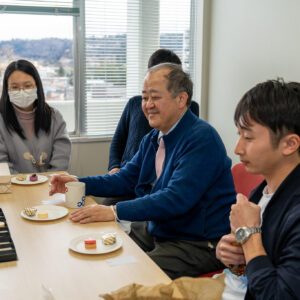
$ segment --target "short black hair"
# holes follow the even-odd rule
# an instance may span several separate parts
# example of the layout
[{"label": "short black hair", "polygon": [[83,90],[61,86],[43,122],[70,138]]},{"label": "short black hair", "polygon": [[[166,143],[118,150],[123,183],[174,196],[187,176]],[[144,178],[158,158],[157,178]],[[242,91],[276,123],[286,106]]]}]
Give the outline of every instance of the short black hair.
[{"label": "short black hair", "polygon": [[156,65],[163,63],[172,63],[181,65],[182,64],[180,59],[176,54],[176,53],[168,49],[158,49],[151,55],[148,61],[148,68],[150,68]]},{"label": "short black hair", "polygon": [[51,107],[46,103],[41,79],[37,70],[35,66],[30,62],[26,60],[18,60],[10,63],[7,67],[4,74],[3,81],[2,89],[2,93],[0,101],[0,112],[4,120],[4,122],[9,132],[14,130],[22,139],[26,139],[22,128],[19,123],[17,118],[13,107],[10,101],[8,91],[8,79],[14,71],[21,71],[33,77],[35,81],[37,89],[37,99],[34,103],[36,108],[35,113],[35,121],[34,125],[35,135],[38,136],[39,130],[43,130],[47,133],[51,132],[50,131],[51,123],[51,118],[53,111]]},{"label": "short black hair", "polygon": [[258,84],[247,92],[245,94],[237,105],[234,116],[234,121],[236,126],[251,126],[251,120],[252,120],[268,128],[271,132],[271,139],[274,147],[277,147],[281,138],[289,134],[294,133],[300,136],[300,83],[296,82],[285,83],[283,79],[278,79],[276,80],[271,80]]}]

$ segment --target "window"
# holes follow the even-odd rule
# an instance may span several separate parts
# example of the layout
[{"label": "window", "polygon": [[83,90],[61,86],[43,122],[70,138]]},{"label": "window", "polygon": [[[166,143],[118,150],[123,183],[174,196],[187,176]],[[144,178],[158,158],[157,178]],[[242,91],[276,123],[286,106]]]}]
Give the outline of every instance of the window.
[{"label": "window", "polygon": [[[63,115],[67,123],[68,132],[75,132],[75,111],[74,68],[74,46],[73,29],[74,19],[79,13],[79,9],[73,8],[73,1],[0,1],[0,8],[2,12],[0,20],[1,35],[0,46],[0,56],[1,60],[0,69],[0,79],[2,84],[4,72],[8,64],[13,61],[20,59],[26,59],[32,62],[37,68],[41,77],[44,89],[46,100],[50,105],[57,108]],[[7,27],[10,30],[2,30]]]},{"label": "window", "polygon": [[0,77],[10,61],[20,58],[25,58],[36,64],[42,79],[48,103],[59,109],[62,113],[67,123],[68,130],[76,136],[99,137],[112,136],[124,107],[129,97],[140,94],[149,56],[159,48],[167,48],[176,52],[182,60],[184,70],[190,71],[193,79],[193,57],[191,33],[191,11],[195,0],[68,0],[0,1],[0,8],[2,12],[0,20],[0,28],[7,28],[11,30],[3,31],[0,38]]},{"label": "window", "polygon": [[176,52],[182,60],[184,69],[188,71],[192,58],[190,54],[190,0],[101,0],[85,0],[85,12],[84,73],[84,77],[81,98],[85,100],[81,103],[82,133],[88,136],[108,136],[113,134],[121,113],[129,97],[141,94],[143,80],[147,67],[148,59],[153,52],[159,48],[167,48]]}]

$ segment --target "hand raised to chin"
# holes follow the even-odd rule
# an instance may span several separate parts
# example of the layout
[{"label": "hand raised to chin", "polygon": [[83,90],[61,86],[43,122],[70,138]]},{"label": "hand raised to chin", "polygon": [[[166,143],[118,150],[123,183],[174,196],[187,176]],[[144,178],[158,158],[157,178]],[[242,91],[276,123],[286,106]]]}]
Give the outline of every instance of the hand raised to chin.
[{"label": "hand raised to chin", "polygon": [[261,209],[259,206],[249,201],[247,197],[242,194],[238,194],[237,196],[237,200],[236,204],[232,205],[229,219],[230,219],[231,228],[232,232],[235,232],[237,228],[245,226],[248,227],[259,227],[261,223],[260,213]]}]

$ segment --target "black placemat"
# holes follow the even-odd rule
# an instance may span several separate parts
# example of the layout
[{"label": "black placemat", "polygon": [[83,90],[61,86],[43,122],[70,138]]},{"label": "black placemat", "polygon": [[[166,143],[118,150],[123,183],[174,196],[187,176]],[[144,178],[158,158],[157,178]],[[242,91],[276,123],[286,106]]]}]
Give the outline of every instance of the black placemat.
[{"label": "black placemat", "polygon": [[4,227],[0,227],[0,262],[4,262],[17,260],[17,255],[15,247],[12,239],[10,235],[9,229],[7,224],[5,216],[1,208],[0,209],[0,222],[4,222]]}]

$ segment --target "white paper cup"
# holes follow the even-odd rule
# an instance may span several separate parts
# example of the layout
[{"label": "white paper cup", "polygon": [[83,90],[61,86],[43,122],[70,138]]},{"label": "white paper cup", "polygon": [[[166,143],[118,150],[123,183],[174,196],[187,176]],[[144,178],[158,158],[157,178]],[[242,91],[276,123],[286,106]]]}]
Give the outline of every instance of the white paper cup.
[{"label": "white paper cup", "polygon": [[66,188],[66,194],[65,192],[66,197],[66,201],[65,203],[67,207],[72,208],[79,208],[84,206],[85,202],[85,183],[81,182],[69,182],[65,184]]}]

